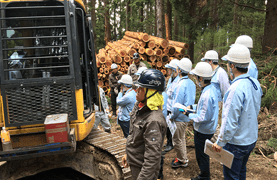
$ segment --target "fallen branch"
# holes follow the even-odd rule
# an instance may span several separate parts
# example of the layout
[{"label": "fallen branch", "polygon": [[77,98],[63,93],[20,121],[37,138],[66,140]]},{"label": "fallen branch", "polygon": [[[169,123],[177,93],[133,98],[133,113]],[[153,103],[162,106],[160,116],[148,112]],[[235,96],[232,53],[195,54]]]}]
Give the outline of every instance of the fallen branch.
[{"label": "fallen branch", "polygon": [[260,149],[259,147],[258,149],[260,153],[261,153],[264,158],[268,159],[263,153]]}]

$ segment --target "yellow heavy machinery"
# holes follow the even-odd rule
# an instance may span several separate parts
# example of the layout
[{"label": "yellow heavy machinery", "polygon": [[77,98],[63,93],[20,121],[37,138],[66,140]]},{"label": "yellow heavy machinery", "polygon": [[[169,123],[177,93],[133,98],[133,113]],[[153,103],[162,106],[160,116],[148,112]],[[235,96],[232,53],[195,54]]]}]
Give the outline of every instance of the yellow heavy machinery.
[{"label": "yellow heavy machinery", "polygon": [[[1,91],[0,102],[0,127],[5,127],[11,136],[12,149],[4,152],[0,146],[0,161],[7,161],[0,166],[0,180],[18,179],[52,169],[68,167],[87,175],[95,179],[111,180],[116,179],[131,179],[130,170],[121,166],[121,159],[125,152],[126,140],[115,135],[92,129],[95,117],[94,104],[101,106],[99,99],[97,73],[92,25],[90,16],[85,11],[84,5],[81,0],[60,1],[50,0],[1,0],[0,33],[0,72],[1,80],[0,87]],[[47,142],[44,122],[47,115],[67,114],[70,128],[69,141],[52,143]]]}]

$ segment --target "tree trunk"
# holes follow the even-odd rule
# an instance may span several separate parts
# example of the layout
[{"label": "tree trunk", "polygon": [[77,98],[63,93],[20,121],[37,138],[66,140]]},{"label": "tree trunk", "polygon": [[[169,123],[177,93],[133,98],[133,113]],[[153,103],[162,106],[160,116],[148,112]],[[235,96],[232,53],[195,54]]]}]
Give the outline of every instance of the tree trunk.
[{"label": "tree trunk", "polygon": [[120,3],[119,8],[119,13],[120,11],[119,16],[120,14],[119,22],[119,26],[118,31],[119,39],[122,39],[123,35],[122,37],[122,19],[121,21],[122,17],[121,18],[122,4],[124,3]]},{"label": "tree trunk", "polygon": [[114,20],[113,18],[114,21],[113,26],[114,30],[113,35],[113,40],[116,41],[117,39],[117,35],[116,31],[117,27],[116,20],[116,14],[117,4],[114,0],[114,13],[113,11],[114,15]]},{"label": "tree trunk", "polygon": [[166,40],[170,40],[170,34],[169,21],[167,13],[165,13],[165,22],[166,36]]},{"label": "tree trunk", "polygon": [[94,34],[93,33],[94,37],[94,42],[95,46],[97,42],[96,29],[96,19],[95,6],[96,2],[95,1],[97,0],[91,0],[91,18]]},{"label": "tree trunk", "polygon": [[126,9],[126,31],[130,31],[130,27],[129,29],[130,23],[130,1],[132,0],[127,0]]},{"label": "tree trunk", "polygon": [[182,35],[185,40],[186,34],[186,29],[184,24],[183,30],[183,34]]},{"label": "tree trunk", "polygon": [[[153,6],[155,7],[155,23],[154,34],[156,37],[157,33],[157,18],[158,20],[157,15],[157,5]],[[156,5],[156,0],[155,3]]]},{"label": "tree trunk", "polygon": [[162,38],[163,36],[163,32],[162,28],[163,30],[162,26],[163,18],[162,20],[163,15],[162,12],[163,14],[162,9],[163,9],[162,6],[163,5],[162,0],[156,0],[156,4],[157,18],[156,16],[157,20],[156,18],[157,26],[157,35],[155,36]]},{"label": "tree trunk", "polygon": [[236,4],[239,3],[239,0],[235,0],[234,9],[233,24],[233,31],[235,35],[236,38],[238,35],[238,22],[237,24],[238,18],[237,14],[239,6]]},{"label": "tree trunk", "polygon": [[[130,14],[129,12],[130,16],[130,20],[129,29],[130,31],[134,30],[133,25],[134,25],[133,14],[133,8],[134,7],[130,6]],[[131,0],[130,1],[130,3],[132,3]]]},{"label": "tree trunk", "polygon": [[175,9],[174,14],[174,40],[177,41],[178,41],[179,30],[178,21],[177,15],[178,17],[177,12]]},{"label": "tree trunk", "polygon": [[213,0],[211,16],[212,16],[212,21],[211,25],[212,33],[211,41],[209,49],[214,49],[214,41],[216,30],[218,20],[217,7],[217,2],[218,4],[217,0]]},{"label": "tree trunk", "polygon": [[[195,22],[193,21],[191,21],[189,25],[188,34],[189,34],[188,37],[189,42],[188,55],[190,56],[190,60],[191,60],[193,64],[194,62],[194,41],[195,43],[197,32],[196,34]],[[192,20],[196,15],[196,13],[197,1],[194,0],[190,0],[189,5],[189,15]]]},{"label": "tree trunk", "polygon": [[271,47],[272,48],[276,48],[277,46],[277,35],[276,37],[277,28],[276,23],[277,25],[277,15],[276,11],[277,7],[277,0],[269,0],[267,1],[266,10],[267,10],[266,15],[264,31],[264,37],[262,45],[262,52],[265,53],[269,51]]},{"label": "tree trunk", "polygon": [[143,11],[144,3],[142,2],[140,6],[139,12],[140,20],[140,29],[139,27],[141,33],[142,31],[143,33],[144,26],[143,19],[144,21],[143,15]]},{"label": "tree trunk", "polygon": [[86,12],[87,10],[87,0],[83,0],[84,5],[85,7]]},{"label": "tree trunk", "polygon": [[[148,21],[151,15],[151,8],[152,10],[150,2],[151,1],[147,2],[147,12],[146,10],[147,14],[146,15],[146,19],[148,19]],[[146,26],[146,32],[149,34],[151,34],[151,27],[152,25],[148,22]]]},{"label": "tree trunk", "polygon": [[166,5],[167,9],[166,10],[168,18],[168,23],[169,33],[169,37],[168,37],[170,41],[172,38],[172,6],[170,2],[170,0],[167,0],[167,7]]},{"label": "tree trunk", "polygon": [[105,16],[105,40],[106,44],[111,41],[111,33],[110,22],[109,9],[107,8],[108,6],[108,0],[104,0]]}]

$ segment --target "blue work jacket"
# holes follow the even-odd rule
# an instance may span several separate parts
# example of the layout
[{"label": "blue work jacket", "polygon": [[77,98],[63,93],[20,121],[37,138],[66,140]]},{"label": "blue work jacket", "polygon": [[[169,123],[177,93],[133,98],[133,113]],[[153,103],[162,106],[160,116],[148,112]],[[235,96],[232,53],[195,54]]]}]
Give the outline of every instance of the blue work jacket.
[{"label": "blue work jacket", "polygon": [[248,72],[246,73],[248,73],[250,77],[252,77],[256,79],[258,79],[258,71],[257,67],[252,58],[251,57],[251,62],[249,64],[248,68]]},{"label": "blue work jacket", "polygon": [[[193,81],[186,76],[185,76],[181,78],[180,77],[176,90],[176,94],[172,106],[174,106],[174,104],[179,103],[185,106],[187,106],[195,103],[196,89],[196,87]],[[181,122],[188,122],[190,121],[188,117],[181,112],[180,113],[179,108],[172,107],[172,111],[170,115],[170,119]]]},{"label": "blue work jacket", "polygon": [[207,86],[203,89],[197,105],[193,105],[193,109],[197,111],[196,112],[195,114],[191,113],[189,114],[189,118],[194,121],[193,124],[195,130],[203,134],[213,134],[215,133],[218,122],[218,114],[219,110],[218,103],[218,90],[215,84],[211,82],[211,84]]},{"label": "blue work jacket", "polygon": [[224,95],[227,91],[230,86],[228,75],[224,69],[219,66],[215,69],[215,74],[213,76],[211,80],[212,83],[215,83],[216,87],[217,87],[219,96],[218,100],[221,101],[222,101],[222,100],[224,96]]},{"label": "blue work jacket", "polygon": [[171,81],[172,77],[169,79],[166,92],[167,94],[167,109],[168,111],[172,111],[172,104],[175,97],[176,91],[177,88],[176,88],[178,84],[178,82],[180,78],[178,75],[173,81],[172,83]]},{"label": "blue work jacket", "polygon": [[257,118],[260,110],[261,102],[262,90],[258,81],[247,74],[243,74],[235,78],[232,82],[230,87],[226,93],[223,100],[223,104],[222,123],[219,136],[218,137],[217,144],[222,147],[227,143],[243,146],[249,145],[257,141],[258,135],[258,122]]},{"label": "blue work jacket", "polygon": [[130,116],[129,114],[132,110],[136,101],[136,92],[131,88],[126,92],[124,96],[122,92],[119,93],[116,100],[117,102],[118,107],[119,105],[118,112],[118,119],[122,121],[128,121],[130,120]]}]

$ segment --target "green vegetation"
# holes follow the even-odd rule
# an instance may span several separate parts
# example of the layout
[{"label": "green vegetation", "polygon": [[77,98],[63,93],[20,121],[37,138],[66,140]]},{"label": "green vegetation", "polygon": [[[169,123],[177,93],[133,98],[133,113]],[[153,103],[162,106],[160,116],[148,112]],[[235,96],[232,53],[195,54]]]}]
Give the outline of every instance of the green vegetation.
[{"label": "green vegetation", "polygon": [[267,145],[270,147],[275,148],[273,149],[277,150],[277,139],[275,138],[270,138]]}]

